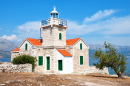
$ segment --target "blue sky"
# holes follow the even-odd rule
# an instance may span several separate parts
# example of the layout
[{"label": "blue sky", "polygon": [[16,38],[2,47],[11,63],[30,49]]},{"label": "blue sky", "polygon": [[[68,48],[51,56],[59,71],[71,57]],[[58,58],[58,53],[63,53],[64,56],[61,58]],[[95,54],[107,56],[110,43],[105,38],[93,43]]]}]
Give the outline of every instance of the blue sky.
[{"label": "blue sky", "polygon": [[26,38],[39,38],[39,23],[41,20],[48,19],[50,16],[49,12],[50,13],[53,9],[54,4],[56,6],[56,10],[60,13],[60,18],[68,21],[67,35],[67,39],[80,37],[88,44],[103,44],[105,40],[106,41],[117,45],[129,45],[130,47],[130,8],[129,3],[130,5],[130,0],[0,0],[0,38],[5,38],[12,41],[20,43]]}]

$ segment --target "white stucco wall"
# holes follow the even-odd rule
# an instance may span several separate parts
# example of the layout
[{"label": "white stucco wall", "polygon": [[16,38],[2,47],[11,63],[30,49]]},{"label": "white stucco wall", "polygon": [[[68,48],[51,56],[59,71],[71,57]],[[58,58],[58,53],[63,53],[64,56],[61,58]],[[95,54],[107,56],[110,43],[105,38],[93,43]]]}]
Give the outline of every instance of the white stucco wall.
[{"label": "white stucco wall", "polygon": [[[72,57],[63,56],[58,50],[57,52],[57,61],[60,60],[62,60],[62,69],[64,70],[61,71],[57,70],[59,73],[64,74],[72,73],[73,71],[73,62]],[[58,63],[57,66],[58,68]]]}]

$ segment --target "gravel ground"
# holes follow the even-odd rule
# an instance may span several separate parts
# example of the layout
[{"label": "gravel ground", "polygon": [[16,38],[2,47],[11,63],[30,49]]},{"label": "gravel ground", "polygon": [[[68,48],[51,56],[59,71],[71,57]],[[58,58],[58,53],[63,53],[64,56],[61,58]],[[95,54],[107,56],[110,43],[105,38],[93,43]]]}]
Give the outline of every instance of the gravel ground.
[{"label": "gravel ground", "polygon": [[65,74],[46,74],[30,73],[0,73],[0,86],[69,86],[67,85],[76,86],[81,86],[79,85],[88,86],[130,86],[130,79],[129,77],[122,79],[120,79],[115,76],[106,75],[98,74],[79,75]]}]

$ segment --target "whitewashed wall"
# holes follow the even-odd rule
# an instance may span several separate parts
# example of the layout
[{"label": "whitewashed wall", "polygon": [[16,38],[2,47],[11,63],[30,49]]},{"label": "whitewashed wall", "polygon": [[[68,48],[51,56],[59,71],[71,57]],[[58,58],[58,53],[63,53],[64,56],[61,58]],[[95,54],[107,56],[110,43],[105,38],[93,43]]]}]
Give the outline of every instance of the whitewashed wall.
[{"label": "whitewashed wall", "polygon": [[[72,73],[73,71],[73,62],[72,57],[63,56],[58,50],[57,53],[57,61],[60,60],[62,60],[62,69],[64,70],[60,71],[57,70],[59,73],[64,74]],[[58,68],[58,63],[57,66]]]}]

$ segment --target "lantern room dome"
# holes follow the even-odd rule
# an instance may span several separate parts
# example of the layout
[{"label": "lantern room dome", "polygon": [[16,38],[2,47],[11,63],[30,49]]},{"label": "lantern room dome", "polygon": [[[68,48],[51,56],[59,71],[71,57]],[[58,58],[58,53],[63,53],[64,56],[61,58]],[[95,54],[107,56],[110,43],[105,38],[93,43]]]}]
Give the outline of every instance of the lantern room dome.
[{"label": "lantern room dome", "polygon": [[60,14],[56,11],[56,7],[55,6],[53,12],[52,10],[50,14],[55,13]]},{"label": "lantern room dome", "polygon": [[56,7],[54,7],[54,10],[50,13],[51,17],[56,18],[58,18],[59,13],[56,11]]}]

